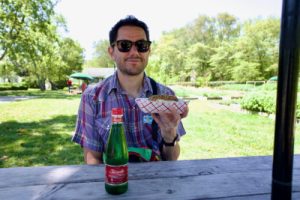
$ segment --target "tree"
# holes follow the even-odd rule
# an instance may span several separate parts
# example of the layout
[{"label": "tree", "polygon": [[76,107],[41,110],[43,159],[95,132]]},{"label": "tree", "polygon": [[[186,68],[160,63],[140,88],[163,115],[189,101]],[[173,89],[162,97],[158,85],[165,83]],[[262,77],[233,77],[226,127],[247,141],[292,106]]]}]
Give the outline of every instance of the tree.
[{"label": "tree", "polygon": [[209,62],[211,66],[210,71],[211,75],[211,79],[214,81],[219,80],[233,80],[233,70],[235,62],[234,56],[236,52],[235,49],[235,44],[232,40],[232,42],[222,42],[219,47],[215,48],[214,50],[214,54],[209,58]]},{"label": "tree", "polygon": [[12,63],[15,63],[15,68],[26,68],[29,74],[30,79],[36,81],[38,85],[41,90],[45,90],[45,81],[51,77],[55,73],[58,66],[62,63],[61,59],[59,55],[59,46],[58,42],[59,40],[58,36],[56,32],[56,27],[51,24],[45,27],[48,31],[47,35],[40,32],[35,32],[31,30],[27,32],[28,37],[22,45],[19,45],[19,50],[21,51],[16,51],[13,56],[9,56]]},{"label": "tree", "polygon": [[54,58],[57,60],[53,60],[51,59],[46,65],[51,67],[47,70],[47,78],[50,82],[52,86],[52,88],[63,88],[65,85],[66,81],[69,77],[72,72],[76,71],[80,71],[82,70],[82,66],[84,61],[83,50],[79,43],[70,38],[63,38],[56,44],[58,45],[54,47],[55,51],[50,52],[45,56],[48,57]]},{"label": "tree", "polygon": [[238,81],[255,80],[265,80],[277,73],[279,34],[279,19],[273,18],[250,20],[242,24],[239,23],[237,18],[227,13],[221,13],[216,17],[200,16],[191,23],[181,28],[173,30],[169,32],[165,32],[158,42],[153,46],[151,58],[147,71],[164,82],[185,81],[189,81],[191,76],[196,72],[198,80],[234,80]]},{"label": "tree", "polygon": [[44,34],[48,33],[46,28],[51,22],[51,16],[55,14],[53,8],[55,4],[50,0],[29,0],[25,2],[21,0],[0,0],[0,39],[1,43],[0,50],[0,62],[6,56],[10,53],[17,54],[20,49],[20,46],[28,45],[28,35],[28,31],[40,32]]},{"label": "tree", "polygon": [[152,49],[152,53],[156,55],[156,65],[159,65],[159,71],[157,71],[157,74],[164,83],[166,83],[172,81],[177,81],[180,79],[179,74],[181,68],[182,68],[184,60],[184,55],[182,51],[181,52],[182,43],[178,42],[177,38],[174,33],[170,33],[172,34],[167,34],[162,36],[162,37],[155,47],[155,48]]},{"label": "tree", "polygon": [[[59,67],[59,71],[58,75],[63,75],[64,77],[68,76],[75,71],[80,71],[82,70],[82,66],[84,62],[83,48],[81,47],[79,43],[70,38],[64,38],[60,43],[60,48],[59,53],[60,51],[60,56],[63,62],[63,65]],[[58,79],[61,80],[61,78]]]},{"label": "tree", "polygon": [[51,44],[50,41],[56,40],[56,36],[55,27],[51,25],[51,19],[54,14],[53,8],[54,4],[51,0],[29,0],[25,2],[20,0],[1,0],[0,3],[1,7],[0,14],[0,34],[1,32],[0,60],[4,61],[8,63],[12,63],[16,71],[22,71],[21,68],[26,72],[34,74],[41,89],[44,89],[44,84],[45,74],[44,66],[40,64],[47,62],[41,57],[46,54],[52,48],[46,48],[45,44]]},{"label": "tree", "polygon": [[0,53],[2,61],[2,65],[8,67],[22,76],[27,76],[28,82],[38,86],[41,90],[45,90],[45,82],[47,79],[54,85],[58,85],[66,80],[68,75],[74,70],[81,69],[83,61],[83,51],[79,44],[75,42],[70,38],[62,39],[57,30],[59,26],[66,27],[63,17],[55,15],[53,8],[55,4],[50,0],[29,0],[25,2],[18,0],[0,0],[1,6],[0,18],[4,20],[0,21],[1,40]]},{"label": "tree", "polygon": [[209,60],[212,53],[212,48],[202,43],[199,42],[192,45],[187,49],[187,53],[184,71],[188,72],[189,77],[191,77],[192,73],[197,72],[195,73],[199,76],[206,76],[209,74],[209,70],[210,66]]},{"label": "tree", "polygon": [[108,53],[109,41],[107,40],[99,40],[95,45],[95,50],[94,55],[92,59],[93,60],[88,61],[86,65],[88,67],[92,66],[95,67],[112,67],[114,66],[114,62],[113,61],[110,57]]},{"label": "tree", "polygon": [[216,35],[218,43],[227,42],[231,41],[239,37],[240,35],[240,25],[237,18],[227,13],[221,13],[217,15],[218,16],[214,19],[215,23],[214,24]]},{"label": "tree", "polygon": [[184,36],[189,43],[189,44],[193,44],[199,42],[206,45],[210,46],[214,46],[215,40],[215,34],[214,19],[205,15],[201,15],[193,21],[194,22],[190,24],[185,27],[186,31],[186,35]]},{"label": "tree", "polygon": [[243,30],[243,35],[239,39],[236,47],[238,56],[236,56],[240,61],[236,63],[252,63],[251,66],[256,66],[258,71],[257,76],[254,80],[265,80],[272,76],[277,75],[278,57],[279,34],[280,28],[280,23],[279,19],[275,18],[270,18],[263,20],[256,20],[245,22]]}]

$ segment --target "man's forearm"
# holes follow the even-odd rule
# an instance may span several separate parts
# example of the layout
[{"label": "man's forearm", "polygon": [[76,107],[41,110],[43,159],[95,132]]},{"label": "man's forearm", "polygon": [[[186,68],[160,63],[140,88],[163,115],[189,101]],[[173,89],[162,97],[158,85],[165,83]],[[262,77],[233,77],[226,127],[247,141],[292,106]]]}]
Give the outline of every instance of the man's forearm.
[{"label": "man's forearm", "polygon": [[101,158],[102,154],[98,152],[94,151],[84,148],[84,159],[86,164],[92,165],[96,164],[100,164],[102,163]]}]

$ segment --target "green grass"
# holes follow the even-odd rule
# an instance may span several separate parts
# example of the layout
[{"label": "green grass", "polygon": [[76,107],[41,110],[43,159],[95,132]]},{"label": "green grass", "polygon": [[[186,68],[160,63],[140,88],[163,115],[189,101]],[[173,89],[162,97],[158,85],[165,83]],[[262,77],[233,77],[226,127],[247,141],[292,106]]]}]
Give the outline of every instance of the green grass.
[{"label": "green grass", "polygon": [[[36,98],[22,101],[0,104],[0,167],[33,166],[83,164],[83,155],[81,147],[70,141],[75,128],[75,124],[78,106],[80,101],[80,95],[69,95],[64,91],[50,91],[42,92],[35,90],[31,90],[28,92],[0,92],[0,95],[8,95],[13,96],[24,95],[36,96]],[[262,116],[230,112],[213,107],[207,101],[193,100],[189,103],[190,112],[188,117],[183,120],[187,133],[181,140],[181,160],[223,157],[265,155],[272,155],[273,151],[274,120]],[[295,136],[295,153],[300,153],[300,140],[298,130]]]},{"label": "green grass", "polygon": [[[0,167],[30,166],[51,165],[76,164],[83,163],[82,151],[79,146],[71,142],[71,136],[74,129],[79,101],[80,96],[71,96],[59,91],[49,91],[45,92],[33,92],[37,95],[42,97],[38,98],[10,103],[4,103],[0,104],[1,115],[0,116]],[[16,92],[12,92],[10,96],[19,95],[20,93]],[[21,93],[25,95],[22,91]]]},{"label": "green grass", "polygon": [[[273,155],[274,131],[274,127],[275,121],[266,117],[255,114],[236,113],[212,107],[207,101],[196,101],[191,101],[189,105],[190,111],[189,116],[183,120],[187,133],[181,140],[181,154],[180,159],[196,159],[209,158],[228,157],[245,156],[268,155]],[[295,139],[295,153],[300,153],[300,144],[299,131],[297,131]]]},{"label": "green grass", "polygon": [[217,88],[198,88],[186,86],[181,86],[175,85],[177,86],[171,86],[177,96],[184,97],[197,97],[201,96],[208,97],[213,97],[232,96],[241,96],[239,95],[243,92],[239,91],[227,90],[221,90]]}]

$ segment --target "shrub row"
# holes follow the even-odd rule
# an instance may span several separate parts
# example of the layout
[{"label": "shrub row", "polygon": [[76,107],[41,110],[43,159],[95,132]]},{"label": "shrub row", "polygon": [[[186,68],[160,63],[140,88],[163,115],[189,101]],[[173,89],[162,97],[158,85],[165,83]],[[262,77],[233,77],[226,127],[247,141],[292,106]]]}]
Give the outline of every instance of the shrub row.
[{"label": "shrub row", "polygon": [[2,83],[4,84],[0,84],[0,91],[11,90],[28,90],[28,86],[27,85],[23,83],[19,84],[13,83]]},{"label": "shrub row", "polygon": [[244,109],[257,112],[265,112],[271,114],[271,113],[275,113],[276,98],[275,93],[271,92],[267,92],[263,91],[264,92],[256,92],[250,93],[243,97],[242,101],[241,102],[241,107]]},{"label": "shrub row", "polygon": [[[270,114],[275,114],[276,110],[276,92],[261,91],[257,91],[257,92],[250,93],[243,97],[243,99],[241,101],[241,108],[251,111],[258,112],[264,112]],[[296,117],[299,118],[300,118],[300,96],[299,94],[297,100],[296,113]]]}]

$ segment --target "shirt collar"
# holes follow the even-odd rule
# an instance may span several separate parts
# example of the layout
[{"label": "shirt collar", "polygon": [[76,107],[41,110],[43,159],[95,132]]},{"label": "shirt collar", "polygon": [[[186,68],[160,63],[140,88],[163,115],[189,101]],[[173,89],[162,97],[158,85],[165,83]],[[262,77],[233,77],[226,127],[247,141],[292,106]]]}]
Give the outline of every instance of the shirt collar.
[{"label": "shirt collar", "polygon": [[122,90],[118,81],[117,75],[117,71],[115,71],[109,84],[108,92],[109,94],[113,91],[115,90],[119,92],[123,91]]},{"label": "shirt collar", "polygon": [[144,88],[143,86],[143,94],[145,94],[145,97],[148,97],[152,95],[153,94],[153,90],[152,89],[150,80],[146,74],[145,72],[145,74],[143,84]]}]

